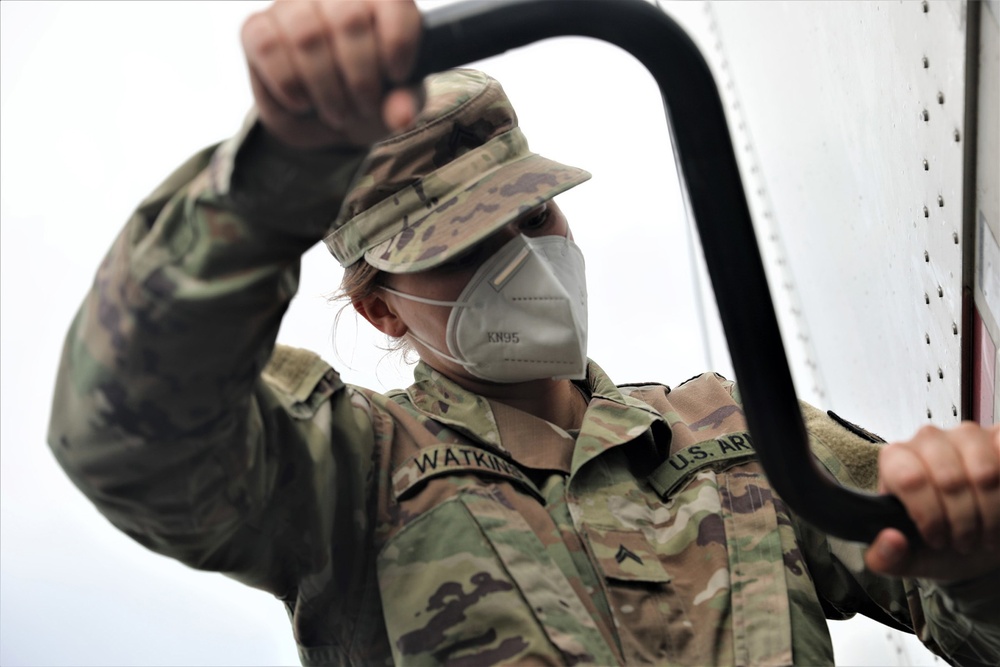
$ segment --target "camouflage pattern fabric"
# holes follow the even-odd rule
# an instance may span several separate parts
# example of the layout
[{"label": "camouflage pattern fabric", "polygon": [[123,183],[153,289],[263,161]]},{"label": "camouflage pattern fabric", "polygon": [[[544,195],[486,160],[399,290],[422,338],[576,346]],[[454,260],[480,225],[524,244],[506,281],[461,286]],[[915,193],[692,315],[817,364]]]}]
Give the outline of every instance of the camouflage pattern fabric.
[{"label": "camouflage pattern fabric", "polygon": [[[55,391],[49,435],[50,449],[73,481],[113,524],[150,549],[200,569],[217,571],[277,596],[287,606],[303,665],[673,664],[700,665],[831,664],[832,652],[824,619],[860,613],[916,631],[929,646],[956,664],[1000,662],[1000,607],[997,588],[974,582],[948,587],[876,577],[863,570],[860,546],[828,538],[801,522],[776,498],[753,456],[735,385],[709,374],[670,389],[659,385],[617,387],[593,362],[581,387],[590,400],[578,435],[463,390],[430,368],[419,364],[412,387],[384,395],[344,384],[336,372],[314,353],[274,345],[280,320],[296,289],[299,255],[325,235],[363,157],[355,153],[303,156],[263,151],[252,118],[236,139],[198,154],[138,208],[104,260],[67,337]],[[820,412],[805,408],[815,453],[830,472],[848,484],[872,485],[871,460],[878,448]]]},{"label": "camouflage pattern fabric", "polygon": [[531,209],[591,177],[586,171],[555,162],[529,151],[514,110],[498,82],[479,71],[459,69],[427,77],[424,84],[426,103],[413,128],[373,146],[324,242],[343,267],[363,258],[371,265],[392,273],[417,272],[443,263]]}]

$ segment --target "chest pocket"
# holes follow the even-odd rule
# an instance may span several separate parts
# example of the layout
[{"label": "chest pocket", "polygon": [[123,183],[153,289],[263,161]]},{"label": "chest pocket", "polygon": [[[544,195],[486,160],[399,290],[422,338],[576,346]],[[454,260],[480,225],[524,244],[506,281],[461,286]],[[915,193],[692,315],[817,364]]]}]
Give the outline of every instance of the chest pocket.
[{"label": "chest pocket", "polygon": [[[787,577],[796,570],[795,562],[799,559],[794,534],[780,499],[775,497],[754,454],[748,433],[734,433],[687,447],[674,454],[655,471],[648,481],[664,501],[665,521],[654,521],[652,532],[664,567],[678,575],[671,585],[684,608],[681,616],[668,618],[672,631],[671,659],[679,663],[690,663],[688,657],[713,656],[712,662],[733,662],[737,664],[791,664],[791,635]],[[708,632],[691,633],[692,628],[726,628],[724,635],[713,639]]]},{"label": "chest pocket", "polygon": [[[457,486],[457,492],[409,521],[380,551],[377,563],[382,600],[386,600],[385,619],[394,657],[398,664],[440,664],[453,661],[479,665],[505,664],[532,661],[548,664],[613,664],[618,663],[566,576],[547,552],[546,545],[522,514],[530,504],[546,514],[535,499],[517,491],[506,479],[495,484],[470,476],[467,471],[455,470],[451,476],[434,475],[419,492],[412,486],[410,492],[441,497],[441,485]],[[401,505],[403,512],[420,498],[416,497]]]},{"label": "chest pocket", "polygon": [[675,636],[677,625],[675,617],[683,615],[683,608],[671,583],[672,578],[661,562],[656,549],[640,531],[604,530],[588,526],[585,531],[589,547],[606,579],[607,598],[621,638],[626,664],[640,664],[663,663],[670,657],[671,651],[684,638]]}]

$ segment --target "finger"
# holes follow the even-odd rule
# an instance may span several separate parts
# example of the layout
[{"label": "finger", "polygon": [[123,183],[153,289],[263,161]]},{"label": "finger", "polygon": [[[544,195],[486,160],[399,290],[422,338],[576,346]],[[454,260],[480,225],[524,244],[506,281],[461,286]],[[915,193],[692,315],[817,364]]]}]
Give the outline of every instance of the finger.
[{"label": "finger", "polygon": [[374,18],[378,40],[377,46],[385,73],[391,82],[400,84],[406,82],[415,64],[416,57],[420,43],[422,24],[421,14],[413,2],[378,2],[374,8]]},{"label": "finger", "polygon": [[324,123],[315,114],[311,117],[292,113],[274,98],[255,71],[250,69],[250,79],[260,120],[269,133],[283,143],[293,148],[302,149],[315,149],[334,144],[342,138],[337,132]]},{"label": "finger", "polygon": [[422,88],[396,88],[387,95],[383,105],[382,118],[386,127],[394,131],[399,131],[411,127],[422,104]]},{"label": "finger", "polygon": [[979,509],[969,476],[959,454],[959,441],[964,441],[952,431],[947,432],[934,428],[926,430],[927,436],[914,441],[915,452],[923,461],[924,468],[930,472],[932,481],[944,506],[945,517],[948,525],[946,540],[960,553],[966,554],[979,542],[980,526]]},{"label": "finger", "polygon": [[990,549],[1000,548],[1000,425],[987,431],[972,423],[964,423],[954,431],[958,454],[961,459],[967,476],[971,483],[971,489],[979,512],[980,526],[980,544]]},{"label": "finger", "polygon": [[960,453],[967,450],[973,453],[981,448],[974,438],[978,430],[961,432],[951,430],[946,432],[938,429],[925,429],[926,436],[915,441],[915,450],[932,477],[932,481],[942,501],[948,526],[947,537],[951,545],[960,553],[966,554],[979,545],[981,532],[980,521],[980,511],[969,473]]},{"label": "finger", "polygon": [[875,539],[864,554],[865,563],[869,570],[883,575],[899,576],[906,573],[910,555],[909,544],[902,532],[892,528],[887,528],[879,532]]},{"label": "finger", "polygon": [[339,72],[350,107],[356,113],[370,116],[378,113],[383,87],[383,76],[379,61],[373,11],[366,2],[344,2],[335,4],[327,3],[320,5],[319,11],[332,28],[332,48],[339,66]]},{"label": "finger", "polygon": [[930,471],[925,468],[922,458],[917,455],[909,443],[895,443],[885,447],[880,451],[879,460],[880,477],[886,491],[898,497],[913,520],[926,543],[933,548],[944,548],[948,543],[948,525],[943,503],[933,483]]},{"label": "finger", "polygon": [[911,547],[902,533],[895,529],[888,528],[880,532],[864,554],[865,565],[870,570],[879,574],[897,577],[921,577],[944,581],[957,581],[973,579],[990,572],[996,572],[1000,566],[1000,555],[993,551],[979,550],[969,555],[961,555],[950,549],[938,550]]},{"label": "finger", "polygon": [[272,6],[272,16],[286,43],[290,63],[318,116],[333,127],[342,127],[346,117],[354,112],[344,90],[330,38],[333,29],[315,2],[284,2]]},{"label": "finger", "polygon": [[304,113],[310,109],[311,105],[308,95],[293,65],[287,50],[283,34],[273,18],[272,10],[251,15],[244,23],[241,32],[241,39],[250,69],[255,72],[260,84],[267,90],[269,98],[279,105],[293,112]]}]

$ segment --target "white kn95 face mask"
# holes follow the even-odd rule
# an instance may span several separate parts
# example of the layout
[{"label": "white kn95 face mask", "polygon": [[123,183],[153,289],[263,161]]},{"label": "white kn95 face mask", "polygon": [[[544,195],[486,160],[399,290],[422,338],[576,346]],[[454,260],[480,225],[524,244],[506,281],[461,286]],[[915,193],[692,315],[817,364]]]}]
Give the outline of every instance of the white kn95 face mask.
[{"label": "white kn95 face mask", "polygon": [[428,304],[452,307],[446,330],[448,353],[444,353],[410,331],[409,335],[444,358],[461,365],[476,377],[493,382],[508,383],[548,378],[584,379],[586,375],[587,325],[587,299],[584,257],[578,246],[566,237],[558,236],[529,237],[520,234],[503,246],[480,266],[455,302],[443,301],[406,294],[386,287],[381,289],[407,299]]}]

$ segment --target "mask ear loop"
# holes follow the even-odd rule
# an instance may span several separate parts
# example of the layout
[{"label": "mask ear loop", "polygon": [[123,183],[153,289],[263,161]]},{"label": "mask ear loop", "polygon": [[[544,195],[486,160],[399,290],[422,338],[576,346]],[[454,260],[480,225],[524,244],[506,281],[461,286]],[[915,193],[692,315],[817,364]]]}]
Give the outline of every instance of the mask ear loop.
[{"label": "mask ear loop", "polygon": [[464,361],[448,354],[440,350],[430,343],[410,330],[409,329],[405,335],[411,336],[414,339],[432,351],[439,356],[463,367],[468,369],[472,369],[482,365],[471,362]]},{"label": "mask ear loop", "polygon": [[458,306],[466,307],[470,305],[469,302],[459,301],[445,301],[422,297],[401,292],[385,286],[380,286],[379,289],[412,301],[423,303],[430,305],[447,306],[453,307]]},{"label": "mask ear loop", "polygon": [[[421,297],[404,293],[382,285],[380,289],[406,299],[430,305],[461,307],[468,306],[468,302],[458,301],[444,301]],[[408,330],[406,334],[441,357],[465,368],[474,368],[480,365],[475,363],[465,361],[452,356],[442,351],[421,337],[415,334],[412,330]]]}]

